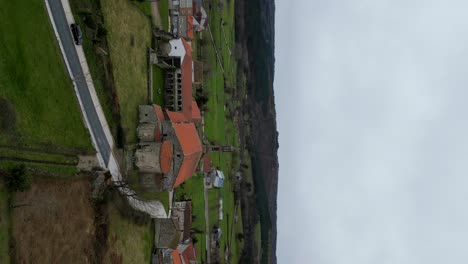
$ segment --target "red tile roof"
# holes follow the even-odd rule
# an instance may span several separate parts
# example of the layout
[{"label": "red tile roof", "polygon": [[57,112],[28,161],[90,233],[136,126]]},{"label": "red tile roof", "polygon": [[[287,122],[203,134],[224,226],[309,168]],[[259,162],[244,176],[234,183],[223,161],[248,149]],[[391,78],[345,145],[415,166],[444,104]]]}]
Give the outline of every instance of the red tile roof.
[{"label": "red tile roof", "polygon": [[187,119],[187,120],[191,120],[192,110],[192,58],[192,54],[191,48],[189,44],[186,40],[182,38],[182,42],[184,46],[186,53],[183,61],[181,66],[182,84],[182,112]]},{"label": "red tile roof", "polygon": [[185,115],[183,113],[166,110],[166,114],[167,113],[170,120],[173,123],[189,122],[190,119],[187,119]]},{"label": "red tile roof", "polygon": [[171,254],[172,256],[173,264],[182,264],[181,259],[179,255],[179,254],[178,250],[173,250]]},{"label": "red tile roof", "polygon": [[161,107],[161,106],[154,104],[153,103],[153,107],[156,113],[157,118],[161,121],[165,119],[162,108]]},{"label": "red tile roof", "polygon": [[190,263],[190,261],[196,261],[195,250],[192,243],[190,243],[185,249],[184,251],[180,253],[180,257],[186,262],[184,263]]},{"label": "red tile roof", "polygon": [[177,187],[195,173],[199,161],[201,157],[202,151],[202,145],[197,131],[193,123],[174,123],[172,124],[178,140],[182,148],[183,154],[184,155],[182,164],[179,171],[174,184],[174,187]]},{"label": "red tile roof", "polygon": [[157,124],[155,127],[155,132],[154,134],[156,143],[157,142],[161,142],[163,137],[160,127]]},{"label": "red tile roof", "polygon": [[191,201],[186,201],[186,205],[184,213],[184,221],[183,234],[183,238],[182,238],[184,241],[191,238],[192,219],[192,205]]},{"label": "red tile roof", "polygon": [[187,16],[187,33],[186,31],[187,38],[191,39],[191,41],[194,37],[193,22],[193,16]]},{"label": "red tile roof", "polygon": [[161,169],[164,174],[168,173],[172,164],[173,156],[172,146],[169,141],[165,140],[163,143],[160,150],[160,163]]},{"label": "red tile roof", "polygon": [[197,101],[192,101],[192,115],[191,113],[192,120],[195,124],[199,124],[201,120],[201,113],[199,108],[196,102]]}]

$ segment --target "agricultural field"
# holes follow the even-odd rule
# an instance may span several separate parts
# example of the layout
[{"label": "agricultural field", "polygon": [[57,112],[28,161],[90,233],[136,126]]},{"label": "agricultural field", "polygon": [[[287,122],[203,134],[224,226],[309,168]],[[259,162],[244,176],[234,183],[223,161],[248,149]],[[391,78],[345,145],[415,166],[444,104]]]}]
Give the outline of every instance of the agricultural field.
[{"label": "agricultural field", "polygon": [[[0,41],[0,73],[0,110],[2,114],[0,118],[0,145],[17,148],[13,157],[33,155],[37,158],[60,162],[63,157],[47,155],[43,153],[52,150],[59,150],[66,153],[94,153],[89,135],[84,125],[72,84],[67,72],[43,2],[38,0],[16,1],[10,1],[0,0],[1,9],[0,30],[1,34]],[[35,148],[44,154],[22,153],[18,147]],[[1,148],[2,157],[13,154]],[[36,163],[27,163],[28,167],[36,167]],[[0,167],[6,166],[5,161],[1,161]]]},{"label": "agricultural field", "polygon": [[132,264],[149,263],[153,240],[151,222],[149,221],[139,224],[137,224],[128,217],[123,215],[121,211],[112,204],[111,203],[109,211],[108,244],[109,248],[104,257],[104,263],[112,264],[115,263],[127,263]]},{"label": "agricultural field", "polygon": [[101,5],[105,26],[108,31],[107,37],[109,48],[118,100],[120,107],[121,123],[126,144],[136,143],[136,130],[138,119],[138,105],[147,103],[147,88],[148,72],[147,53],[151,43],[151,24],[149,19],[138,7],[127,0],[101,0]]},{"label": "agricultural field", "polygon": [[[237,147],[237,133],[234,125],[233,108],[239,102],[234,102],[229,91],[237,88],[236,77],[236,70],[237,62],[233,54],[234,44],[234,1],[228,1],[223,4],[211,1],[212,9],[207,11],[210,21],[208,29],[203,32],[203,41],[197,40],[195,45],[203,45],[198,49],[202,51],[199,58],[209,65],[208,76],[205,77],[204,88],[210,96],[205,114],[205,130],[206,136],[210,143],[219,144],[229,144]],[[227,246],[231,253],[230,263],[237,263],[242,250],[242,242],[236,239],[236,235],[242,232],[242,226],[240,222],[240,208],[235,211],[234,188],[234,177],[238,160],[233,153],[210,153],[214,166],[223,171],[227,177],[221,190],[209,190],[210,226],[216,225],[220,226],[223,233],[221,244],[221,258],[224,259],[224,250]],[[219,198],[223,199],[223,220],[219,221]],[[234,215],[236,211],[238,222],[234,223]]]},{"label": "agricultural field", "polygon": [[92,263],[95,258],[95,230],[93,221],[95,216],[92,203],[90,199],[90,183],[88,179],[69,180],[34,177],[31,187],[28,191],[13,194],[11,214],[12,236],[14,240],[11,258],[17,263]]}]

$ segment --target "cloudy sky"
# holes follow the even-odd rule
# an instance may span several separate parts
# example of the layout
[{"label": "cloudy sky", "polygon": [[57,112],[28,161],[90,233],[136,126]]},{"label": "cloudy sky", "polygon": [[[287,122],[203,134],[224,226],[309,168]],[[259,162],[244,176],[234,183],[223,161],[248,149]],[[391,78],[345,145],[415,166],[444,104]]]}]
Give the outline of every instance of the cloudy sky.
[{"label": "cloudy sky", "polygon": [[468,0],[276,0],[276,56],[275,93],[278,116],[280,172],[278,202],[278,263],[343,264],[446,264],[468,263]]}]

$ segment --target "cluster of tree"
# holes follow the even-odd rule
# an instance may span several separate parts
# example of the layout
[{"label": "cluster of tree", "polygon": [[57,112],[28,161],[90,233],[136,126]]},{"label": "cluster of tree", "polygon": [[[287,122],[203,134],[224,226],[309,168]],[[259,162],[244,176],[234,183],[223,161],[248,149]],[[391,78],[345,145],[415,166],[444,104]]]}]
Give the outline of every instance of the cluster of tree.
[{"label": "cluster of tree", "polygon": [[106,29],[101,21],[103,19],[96,19],[94,15],[90,12],[86,11],[82,11],[81,13],[80,11],[80,15],[87,28],[91,29],[91,30],[93,34],[93,41],[96,41],[101,39],[107,35],[108,34],[108,30]]},{"label": "cluster of tree", "polygon": [[200,87],[196,89],[195,100],[200,110],[207,110],[207,104],[209,100],[209,96],[208,92],[201,87]]},{"label": "cluster of tree", "polygon": [[21,164],[22,165],[17,165],[9,168],[7,171],[2,173],[2,177],[5,184],[8,190],[12,192],[22,192],[27,190],[30,188],[31,178],[30,174],[29,174],[25,165]]}]

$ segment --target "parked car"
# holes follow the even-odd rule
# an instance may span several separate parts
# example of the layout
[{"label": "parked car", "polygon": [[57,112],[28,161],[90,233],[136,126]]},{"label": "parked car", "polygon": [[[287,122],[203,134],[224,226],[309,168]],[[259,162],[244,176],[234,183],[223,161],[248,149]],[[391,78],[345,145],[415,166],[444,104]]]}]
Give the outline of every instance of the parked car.
[{"label": "parked car", "polygon": [[82,32],[80,26],[77,24],[74,23],[70,26],[72,34],[76,45],[81,45],[82,43]]}]

